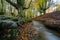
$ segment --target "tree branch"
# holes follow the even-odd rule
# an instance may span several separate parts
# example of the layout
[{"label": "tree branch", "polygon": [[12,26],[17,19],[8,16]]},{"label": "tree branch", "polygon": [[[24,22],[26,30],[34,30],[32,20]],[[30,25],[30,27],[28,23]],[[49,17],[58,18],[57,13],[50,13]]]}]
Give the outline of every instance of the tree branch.
[{"label": "tree branch", "polygon": [[48,7],[46,4],[46,8],[43,9],[43,11],[44,11],[51,7],[51,4],[49,2]]},{"label": "tree branch", "polygon": [[28,7],[23,7],[23,10],[26,9],[30,8],[30,3],[31,5],[32,0],[31,0]]},{"label": "tree branch", "polygon": [[14,3],[9,0],[6,0],[6,1],[16,8],[17,9],[18,9],[17,4]]}]

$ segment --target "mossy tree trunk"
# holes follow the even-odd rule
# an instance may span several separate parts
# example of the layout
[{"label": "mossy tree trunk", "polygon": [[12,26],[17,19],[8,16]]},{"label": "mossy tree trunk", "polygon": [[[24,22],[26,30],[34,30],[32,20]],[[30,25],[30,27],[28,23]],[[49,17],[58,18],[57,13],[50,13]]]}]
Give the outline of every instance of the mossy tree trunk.
[{"label": "mossy tree trunk", "polygon": [[25,9],[28,9],[30,7],[31,1],[28,2],[30,3],[26,4],[29,6],[27,7],[23,6],[25,5],[25,0],[17,0],[17,3],[15,3],[9,0],[5,0],[18,10],[18,16],[22,18],[22,15]]}]

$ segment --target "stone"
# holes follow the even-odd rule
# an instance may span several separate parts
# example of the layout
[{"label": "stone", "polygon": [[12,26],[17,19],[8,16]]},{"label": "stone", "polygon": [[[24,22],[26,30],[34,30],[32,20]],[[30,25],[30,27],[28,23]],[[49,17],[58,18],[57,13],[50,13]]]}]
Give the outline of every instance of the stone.
[{"label": "stone", "polygon": [[0,28],[17,28],[18,27],[16,22],[9,20],[0,20]]}]

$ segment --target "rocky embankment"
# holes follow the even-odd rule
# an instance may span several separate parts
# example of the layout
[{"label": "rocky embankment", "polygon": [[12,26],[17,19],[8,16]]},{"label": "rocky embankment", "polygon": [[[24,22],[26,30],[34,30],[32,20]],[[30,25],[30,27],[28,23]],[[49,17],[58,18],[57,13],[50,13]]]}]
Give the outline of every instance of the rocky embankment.
[{"label": "rocky embankment", "polygon": [[[30,28],[32,27],[32,22],[30,21],[26,23],[23,22],[15,21],[15,19],[6,18],[6,17],[0,17],[0,40],[13,40],[14,39],[14,40],[31,40],[31,35],[30,35],[32,33],[33,29]],[[17,29],[19,31],[17,32],[18,34],[15,33]],[[16,35],[18,35],[18,37],[16,37]],[[10,38],[13,37],[13,38]],[[17,20],[17,19],[16,20]],[[16,35],[15,35],[16,34]],[[15,35],[15,36],[14,35]]]}]

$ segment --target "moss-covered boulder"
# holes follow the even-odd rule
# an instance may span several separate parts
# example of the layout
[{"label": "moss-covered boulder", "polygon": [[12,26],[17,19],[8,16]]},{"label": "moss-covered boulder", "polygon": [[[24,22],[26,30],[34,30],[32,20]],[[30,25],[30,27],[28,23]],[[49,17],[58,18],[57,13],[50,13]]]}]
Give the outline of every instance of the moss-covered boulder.
[{"label": "moss-covered boulder", "polygon": [[17,39],[18,33],[18,26],[16,22],[9,20],[0,20],[0,40],[15,40],[16,37]]},{"label": "moss-covered boulder", "polygon": [[17,20],[18,22],[18,18],[17,17],[9,16],[4,15],[0,15],[0,20],[11,20],[16,22]]},{"label": "moss-covered boulder", "polygon": [[0,28],[16,28],[17,26],[16,22],[9,20],[0,20]]}]

